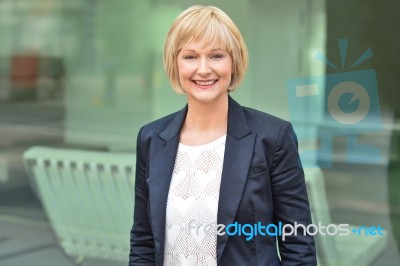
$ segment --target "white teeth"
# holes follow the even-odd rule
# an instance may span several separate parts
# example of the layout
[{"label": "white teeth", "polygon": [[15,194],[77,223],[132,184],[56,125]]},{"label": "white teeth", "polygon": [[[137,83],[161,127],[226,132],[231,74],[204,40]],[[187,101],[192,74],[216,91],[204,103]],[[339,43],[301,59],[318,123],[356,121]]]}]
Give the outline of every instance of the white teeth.
[{"label": "white teeth", "polygon": [[208,86],[213,84],[217,81],[215,80],[212,80],[208,81],[195,81],[196,84],[203,86]]}]

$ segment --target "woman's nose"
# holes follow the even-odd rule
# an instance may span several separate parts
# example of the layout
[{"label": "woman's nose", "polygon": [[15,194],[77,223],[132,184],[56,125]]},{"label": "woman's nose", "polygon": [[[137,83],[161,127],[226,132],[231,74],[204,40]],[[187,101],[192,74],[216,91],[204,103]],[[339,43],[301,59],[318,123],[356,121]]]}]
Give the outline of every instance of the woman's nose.
[{"label": "woman's nose", "polygon": [[202,58],[199,63],[198,70],[198,74],[201,75],[209,75],[207,74],[211,73],[211,69],[207,61],[207,59],[203,58]]}]

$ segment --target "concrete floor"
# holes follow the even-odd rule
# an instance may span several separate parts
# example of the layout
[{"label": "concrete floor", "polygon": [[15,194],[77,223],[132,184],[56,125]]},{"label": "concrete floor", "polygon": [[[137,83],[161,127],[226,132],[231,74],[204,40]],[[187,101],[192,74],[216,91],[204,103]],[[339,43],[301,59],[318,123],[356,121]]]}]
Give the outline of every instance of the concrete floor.
[{"label": "concrete floor", "polygon": [[[42,266],[71,266],[76,265],[71,258],[68,258],[62,251],[58,245],[48,224],[44,222],[39,222],[26,219],[19,221],[13,217],[8,217],[11,218],[8,222],[1,221],[0,226],[3,235],[0,239],[0,265],[5,266],[19,266],[23,265]],[[127,265],[127,262],[87,259],[80,265],[87,266],[108,266],[112,265],[117,266]],[[1,220],[5,219],[4,214],[0,218]]]}]

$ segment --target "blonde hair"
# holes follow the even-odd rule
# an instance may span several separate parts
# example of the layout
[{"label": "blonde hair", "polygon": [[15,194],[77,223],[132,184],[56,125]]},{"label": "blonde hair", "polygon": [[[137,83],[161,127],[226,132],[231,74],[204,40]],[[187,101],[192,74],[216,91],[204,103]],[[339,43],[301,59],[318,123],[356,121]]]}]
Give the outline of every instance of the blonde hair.
[{"label": "blonde hair", "polygon": [[170,28],[167,35],[164,47],[163,61],[165,70],[175,91],[179,92],[183,92],[179,80],[177,61],[177,57],[182,47],[191,42],[204,42],[205,46],[219,41],[225,48],[232,58],[232,66],[233,66],[231,83],[228,89],[232,91],[241,83],[248,66],[248,53],[246,44],[239,30],[229,16],[217,7],[196,5],[185,10],[175,19]]}]

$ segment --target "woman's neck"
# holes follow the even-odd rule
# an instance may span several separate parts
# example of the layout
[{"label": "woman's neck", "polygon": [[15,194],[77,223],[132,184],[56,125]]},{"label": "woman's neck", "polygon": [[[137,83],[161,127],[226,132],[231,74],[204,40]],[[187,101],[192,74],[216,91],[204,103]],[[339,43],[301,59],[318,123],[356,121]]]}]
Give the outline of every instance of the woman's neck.
[{"label": "woman's neck", "polygon": [[217,102],[209,103],[202,103],[192,101],[188,101],[188,111],[181,132],[181,142],[185,144],[194,145],[198,145],[206,143],[226,134],[227,130],[228,110],[228,97],[226,97]]}]

